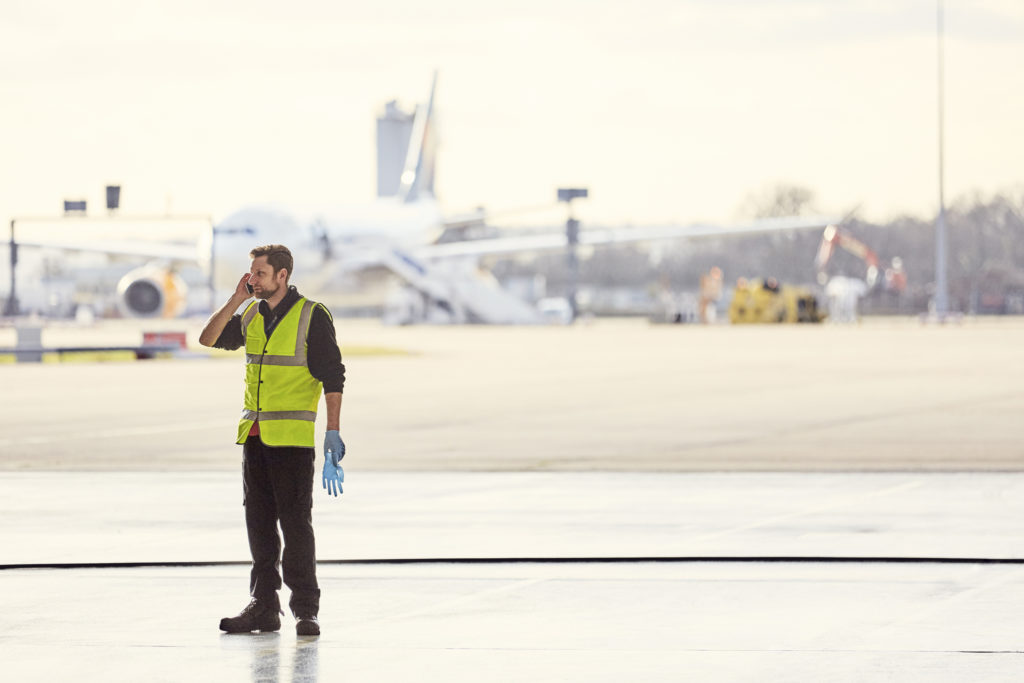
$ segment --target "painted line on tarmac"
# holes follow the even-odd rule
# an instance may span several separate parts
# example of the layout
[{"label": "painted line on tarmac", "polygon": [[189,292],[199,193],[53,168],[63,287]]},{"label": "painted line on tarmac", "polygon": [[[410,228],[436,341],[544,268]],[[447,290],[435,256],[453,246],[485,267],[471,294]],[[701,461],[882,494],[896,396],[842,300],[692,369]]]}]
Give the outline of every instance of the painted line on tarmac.
[{"label": "painted line on tarmac", "polygon": [[[653,563],[675,564],[700,563],[882,564],[942,564],[965,565],[1024,565],[1024,557],[966,557],[854,556],[780,556],[757,555],[753,556],[591,556],[569,557],[447,557],[425,558],[382,558],[318,560],[317,565],[396,565],[459,564],[608,564]],[[132,568],[250,566],[251,560],[225,560],[221,561],[167,561],[56,563],[22,563],[0,564],[0,571],[24,569],[119,569]]]}]

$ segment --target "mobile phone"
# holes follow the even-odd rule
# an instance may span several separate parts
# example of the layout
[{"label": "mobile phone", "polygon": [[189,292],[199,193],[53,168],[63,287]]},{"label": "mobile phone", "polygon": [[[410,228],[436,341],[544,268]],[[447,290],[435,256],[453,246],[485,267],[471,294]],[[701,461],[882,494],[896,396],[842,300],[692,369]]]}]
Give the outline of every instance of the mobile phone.
[{"label": "mobile phone", "polygon": [[246,283],[246,287],[249,294],[253,294],[254,290],[252,285],[248,283]]}]

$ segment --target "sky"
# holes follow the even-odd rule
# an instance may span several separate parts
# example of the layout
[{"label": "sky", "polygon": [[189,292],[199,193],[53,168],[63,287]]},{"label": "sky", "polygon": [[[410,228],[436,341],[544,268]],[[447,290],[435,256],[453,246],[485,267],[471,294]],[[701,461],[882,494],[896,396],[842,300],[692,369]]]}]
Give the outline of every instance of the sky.
[{"label": "sky", "polygon": [[[407,105],[426,99],[433,70],[439,70],[437,105],[440,144],[437,191],[445,210],[455,213],[482,206],[497,212],[553,203],[557,186],[586,186],[592,195],[578,206],[583,221],[606,224],[740,220],[746,199],[784,182],[813,189],[819,210],[839,213],[858,205],[866,218],[883,220],[899,214],[934,215],[938,205],[938,142],[936,0],[498,0],[394,0],[384,3],[236,0],[7,0],[0,9],[0,218],[59,213],[64,198],[85,198],[99,211],[105,184],[121,184],[123,211],[225,214],[244,204],[272,201],[353,204],[372,201],[375,190],[374,118],[391,98]],[[992,192],[1024,185],[1024,4],[1016,0],[945,0],[946,196]],[[542,220],[522,212],[515,221]]]}]

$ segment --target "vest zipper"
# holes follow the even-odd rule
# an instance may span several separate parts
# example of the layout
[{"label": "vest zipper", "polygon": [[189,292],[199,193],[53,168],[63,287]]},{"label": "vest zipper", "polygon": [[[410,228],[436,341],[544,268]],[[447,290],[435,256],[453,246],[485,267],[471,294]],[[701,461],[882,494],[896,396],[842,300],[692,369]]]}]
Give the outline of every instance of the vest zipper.
[{"label": "vest zipper", "polygon": [[261,404],[260,397],[262,381],[262,370],[263,360],[266,354],[267,347],[267,343],[265,343],[263,350],[261,354],[260,363],[258,372],[257,391],[257,423],[259,418],[259,414],[261,411]]},{"label": "vest zipper", "polygon": [[257,386],[257,423],[261,407],[260,396],[262,381],[262,365],[269,343],[269,339],[282,316],[276,315],[270,320],[269,329],[265,322],[264,326],[265,340],[263,351],[261,355]]}]

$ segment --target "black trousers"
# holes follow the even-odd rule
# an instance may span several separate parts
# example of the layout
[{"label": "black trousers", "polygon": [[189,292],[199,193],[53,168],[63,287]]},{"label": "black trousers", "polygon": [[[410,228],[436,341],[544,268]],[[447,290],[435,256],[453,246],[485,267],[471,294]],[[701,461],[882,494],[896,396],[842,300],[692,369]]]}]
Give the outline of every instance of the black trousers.
[{"label": "black trousers", "polygon": [[[243,445],[243,476],[245,515],[252,561],[250,594],[255,598],[276,603],[282,579],[278,569],[282,567],[284,583],[292,590],[289,605],[293,613],[300,616],[314,616],[318,614],[320,592],[316,577],[315,544],[311,512],[315,452],[313,448],[265,446],[258,436],[250,436]],[[278,522],[284,538],[283,557],[281,551],[281,539],[278,533]]]}]

